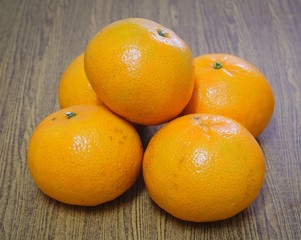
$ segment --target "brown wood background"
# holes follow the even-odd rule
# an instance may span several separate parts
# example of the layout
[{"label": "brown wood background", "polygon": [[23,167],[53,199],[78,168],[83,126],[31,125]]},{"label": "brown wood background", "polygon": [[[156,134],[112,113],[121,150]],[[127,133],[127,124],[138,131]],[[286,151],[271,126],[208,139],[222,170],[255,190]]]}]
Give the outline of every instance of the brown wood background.
[{"label": "brown wood background", "polygon": [[[258,0],[209,1],[188,0],[144,1],[124,0],[104,1],[58,0],[49,1],[31,0],[0,0],[0,179],[0,239],[207,239],[301,239],[301,72],[301,0]],[[79,54],[84,51],[86,44],[97,31],[114,20],[128,17],[140,17],[152,19],[174,30],[189,44],[194,55],[222,52],[231,53],[247,60],[257,66],[268,78],[273,88],[276,100],[276,108],[273,118],[265,131],[258,139],[263,149],[267,164],[266,180],[258,198],[248,209],[228,220],[211,223],[191,223],[178,220],[158,208],[148,197],[141,176],[130,190],[114,201],[92,208],[69,206],[55,201],[42,194],[32,181],[27,166],[27,145],[32,132],[39,122],[48,114],[58,109],[57,92],[60,76],[67,65]],[[145,144],[158,127],[149,127],[140,131]]]}]

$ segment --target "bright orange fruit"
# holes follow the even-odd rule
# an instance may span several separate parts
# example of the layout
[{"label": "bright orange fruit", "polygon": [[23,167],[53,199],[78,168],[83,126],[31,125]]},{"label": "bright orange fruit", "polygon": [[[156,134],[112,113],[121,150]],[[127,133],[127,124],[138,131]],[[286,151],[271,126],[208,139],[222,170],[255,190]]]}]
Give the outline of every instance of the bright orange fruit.
[{"label": "bright orange fruit", "polygon": [[80,105],[63,109],[50,115],[43,120],[35,130],[30,141],[28,149],[28,164],[31,175],[38,187],[47,195],[57,200],[68,204],[88,206],[97,205],[115,199],[127,190],[134,182],[139,174],[141,169],[143,149],[140,138],[135,129],[132,125],[115,114],[102,105]]},{"label": "bright orange fruit", "polygon": [[118,21],[107,26],[94,36],[86,48],[85,57],[85,68],[87,76],[98,97],[111,109],[128,120],[139,124],[148,125],[153,125],[165,122],[177,116],[184,108],[188,102],[191,96],[193,88],[193,59],[189,48],[184,41],[171,30],[153,21],[139,18],[132,18]]},{"label": "bright orange fruit", "polygon": [[96,95],[89,82],[86,76],[84,68],[84,54],[81,54],[73,60],[64,72],[61,78],[59,87],[58,94],[59,103],[61,108],[65,108],[70,106],[82,104],[101,104],[101,102]]},{"label": "bright orange fruit", "polygon": [[222,116],[207,114],[191,114],[176,119],[167,124],[157,132],[151,140],[145,152],[143,162],[143,174],[146,187],[151,198],[163,209],[174,216],[183,220],[198,222],[205,222],[221,220],[232,217],[246,208],[253,202],[259,193],[264,180],[265,172],[265,163],[264,156],[257,142],[247,129],[234,120]]},{"label": "bright orange fruit", "polygon": [[194,69],[195,81],[194,90],[190,101],[183,112],[184,114],[199,113],[208,113],[217,114],[229,117],[237,121],[243,125],[252,133],[254,137],[258,136],[267,126],[272,116],[274,109],[274,98],[272,90],[265,76],[254,66],[244,60],[232,55],[226,54],[210,54],[200,56],[194,59],[195,71]]}]

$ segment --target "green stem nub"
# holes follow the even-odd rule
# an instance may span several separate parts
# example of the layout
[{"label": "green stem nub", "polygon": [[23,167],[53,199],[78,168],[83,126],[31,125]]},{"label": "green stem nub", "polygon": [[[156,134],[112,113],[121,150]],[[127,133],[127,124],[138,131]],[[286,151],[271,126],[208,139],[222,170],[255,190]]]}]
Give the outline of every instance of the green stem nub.
[{"label": "green stem nub", "polygon": [[70,119],[76,116],[77,114],[74,112],[66,112],[65,115],[66,115],[68,119]]},{"label": "green stem nub", "polygon": [[222,67],[222,63],[218,62],[214,62],[216,63],[213,63],[213,68],[216,69],[221,69]]},{"label": "green stem nub", "polygon": [[166,31],[162,29],[158,29],[158,34],[163,37],[166,37],[167,36],[167,32]]}]

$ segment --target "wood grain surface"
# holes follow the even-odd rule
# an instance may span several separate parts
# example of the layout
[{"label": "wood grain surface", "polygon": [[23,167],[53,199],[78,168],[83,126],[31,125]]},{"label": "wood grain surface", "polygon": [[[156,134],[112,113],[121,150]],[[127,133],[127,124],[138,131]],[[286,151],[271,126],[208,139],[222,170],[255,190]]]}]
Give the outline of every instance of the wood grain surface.
[{"label": "wood grain surface", "polygon": [[[156,1],[114,0],[85,1],[77,0],[48,1],[38,0],[0,0],[0,174],[0,239],[181,239],[301,239],[301,82],[301,0],[289,0],[219,1],[177,0]],[[175,219],[155,205],[148,196],[141,176],[131,189],[114,201],[95,207],[79,207],[66,205],[50,199],[40,192],[30,177],[27,165],[27,145],[34,128],[46,115],[59,109],[57,97],[57,92],[60,76],[71,60],[84,51],[86,44],[98,30],[113,21],[129,17],[140,17],[152,19],[172,29],[188,43],[194,55],[223,52],[234,54],[254,64],[264,73],[271,83],[276,99],[276,108],[272,119],[267,129],[257,138],[265,154],[267,165],[266,178],[261,193],[253,204],[243,212],[228,220],[210,223],[192,223]],[[145,145],[160,126],[146,127],[141,130],[141,136]]]}]

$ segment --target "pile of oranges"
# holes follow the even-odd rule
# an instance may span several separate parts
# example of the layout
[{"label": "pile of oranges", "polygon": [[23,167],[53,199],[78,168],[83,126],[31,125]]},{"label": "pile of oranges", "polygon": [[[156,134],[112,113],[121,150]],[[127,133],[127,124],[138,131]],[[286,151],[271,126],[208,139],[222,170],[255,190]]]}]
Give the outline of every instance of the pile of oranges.
[{"label": "pile of oranges", "polygon": [[[85,206],[93,206],[115,199],[130,188],[142,171],[146,189],[153,201],[164,210],[176,217],[187,221],[204,222],[226,219],[235,215],[249,206],[258,195],[264,181],[265,171],[265,162],[263,153],[255,138],[267,127],[274,110],[274,98],[270,85],[262,73],[253,65],[235,56],[227,54],[208,54],[193,58],[188,45],[171,30],[150,20],[138,18],[117,21],[107,26],[97,33],[88,44],[84,53],[77,57],[67,68],[61,78],[58,94],[61,110],[51,114],[40,123],[33,133],[28,148],[28,165],[32,178],[40,189],[47,195],[59,201],[69,204]],[[142,125],[154,125],[166,123],[152,138],[144,151],[136,127]]]}]

